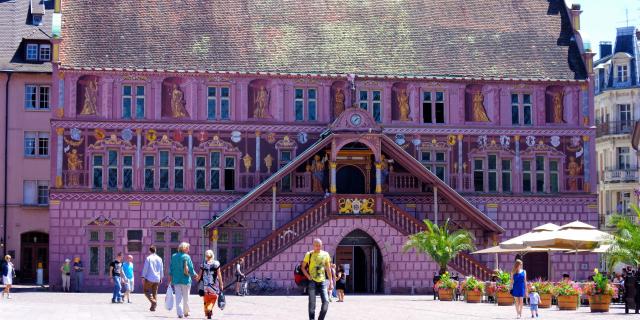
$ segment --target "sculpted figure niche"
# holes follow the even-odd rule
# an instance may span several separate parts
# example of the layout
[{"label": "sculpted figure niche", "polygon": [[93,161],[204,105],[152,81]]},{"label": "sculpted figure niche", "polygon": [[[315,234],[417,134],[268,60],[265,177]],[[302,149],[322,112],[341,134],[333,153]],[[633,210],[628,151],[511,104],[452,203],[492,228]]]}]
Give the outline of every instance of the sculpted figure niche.
[{"label": "sculpted figure niche", "polygon": [[79,115],[95,115],[97,111],[97,81],[93,80],[88,82],[84,89],[84,96],[83,107]]},{"label": "sculpted figure niche", "polygon": [[402,121],[409,121],[411,120],[409,116],[410,110],[409,103],[409,99],[405,89],[400,89],[397,95],[397,100],[399,111],[399,120]]},{"label": "sculpted figure niche", "polygon": [[171,113],[173,118],[185,118],[190,117],[186,109],[185,104],[183,92],[180,90],[176,84],[174,84],[171,93]]},{"label": "sculpted figure niche", "polygon": [[345,108],[345,96],[343,91],[342,88],[337,88],[334,96],[335,110],[335,117],[339,116],[344,110]]},{"label": "sculpted figure niche", "polygon": [[567,169],[569,178],[569,190],[572,191],[578,191],[578,180],[580,173],[581,175],[582,168],[582,164],[579,164],[574,156],[570,156],[572,157],[569,157],[569,161]]},{"label": "sculpted figure niche", "polygon": [[476,91],[473,96],[472,111],[472,121],[477,122],[489,122],[490,120],[487,115],[486,110],[484,106],[484,97],[481,91]]},{"label": "sculpted figure niche", "polygon": [[558,92],[554,94],[553,95],[552,101],[553,113],[553,123],[564,123],[563,116],[563,97],[564,97],[562,92]]},{"label": "sculpted figure niche", "polygon": [[256,118],[267,118],[267,107],[269,96],[267,91],[264,86],[260,86],[255,95],[253,117]]}]

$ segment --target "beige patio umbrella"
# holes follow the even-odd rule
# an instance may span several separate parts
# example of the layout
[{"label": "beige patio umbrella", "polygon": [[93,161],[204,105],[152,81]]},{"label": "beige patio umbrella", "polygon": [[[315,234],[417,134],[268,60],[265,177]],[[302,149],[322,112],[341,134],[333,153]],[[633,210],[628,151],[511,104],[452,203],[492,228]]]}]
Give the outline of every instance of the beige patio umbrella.
[{"label": "beige patio umbrella", "polygon": [[560,249],[571,250],[575,252],[574,267],[574,277],[577,276],[577,255],[579,250],[592,250],[598,248],[601,243],[609,241],[611,237],[608,233],[599,230],[593,226],[579,221],[575,221],[564,225],[557,230],[541,235],[536,239],[532,239],[524,241],[524,245],[537,248],[554,249]]}]

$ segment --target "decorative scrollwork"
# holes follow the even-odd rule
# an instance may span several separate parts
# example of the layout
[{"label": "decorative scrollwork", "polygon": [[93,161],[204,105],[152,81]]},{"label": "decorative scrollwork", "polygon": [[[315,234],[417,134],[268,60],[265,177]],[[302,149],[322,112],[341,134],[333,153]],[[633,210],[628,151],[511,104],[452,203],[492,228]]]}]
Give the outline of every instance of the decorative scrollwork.
[{"label": "decorative scrollwork", "polygon": [[339,214],[374,214],[375,201],[373,198],[361,199],[356,198],[354,199],[342,198],[338,200],[339,208]]}]

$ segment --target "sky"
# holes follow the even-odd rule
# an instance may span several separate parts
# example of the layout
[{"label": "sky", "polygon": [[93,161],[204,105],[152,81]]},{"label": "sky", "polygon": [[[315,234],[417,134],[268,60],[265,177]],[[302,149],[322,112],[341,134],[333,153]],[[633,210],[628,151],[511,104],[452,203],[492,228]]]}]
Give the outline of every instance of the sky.
[{"label": "sky", "polygon": [[[572,3],[580,3],[583,11],[581,18],[581,33],[584,38],[585,34],[591,42],[593,52],[598,53],[600,41],[609,41],[614,42],[616,33],[616,28],[627,26],[627,16],[626,12],[628,12],[628,25],[631,26],[635,25],[640,27],[640,0],[566,0],[568,7]],[[595,59],[601,58],[597,55]]]}]

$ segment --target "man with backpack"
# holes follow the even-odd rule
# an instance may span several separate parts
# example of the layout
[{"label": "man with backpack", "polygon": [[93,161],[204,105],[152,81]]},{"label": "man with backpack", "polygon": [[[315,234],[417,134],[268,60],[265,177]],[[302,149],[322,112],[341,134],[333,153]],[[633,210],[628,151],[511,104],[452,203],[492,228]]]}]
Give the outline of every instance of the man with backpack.
[{"label": "man with backpack", "polygon": [[308,281],[308,291],[309,303],[308,302],[309,320],[315,320],[316,295],[317,291],[320,295],[322,303],[320,314],[317,320],[324,320],[329,306],[328,290],[333,290],[333,275],[331,269],[331,257],[327,252],[322,250],[322,241],[316,238],[313,242],[313,250],[305,254],[303,261],[301,265],[301,269]]}]

